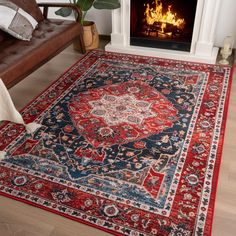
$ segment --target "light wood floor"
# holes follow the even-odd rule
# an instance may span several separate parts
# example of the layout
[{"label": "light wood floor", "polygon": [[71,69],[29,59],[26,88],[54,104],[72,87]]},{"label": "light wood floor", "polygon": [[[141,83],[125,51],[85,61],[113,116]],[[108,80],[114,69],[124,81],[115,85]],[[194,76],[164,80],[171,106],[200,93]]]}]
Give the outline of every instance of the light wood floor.
[{"label": "light wood floor", "polygon": [[[16,201],[0,196],[0,236],[94,236],[104,236],[109,234],[91,227],[79,223],[57,215],[20,202]],[[218,188],[213,227],[213,236],[232,236],[236,235],[236,140],[236,74],[235,72],[233,82],[230,103],[223,155]],[[44,89],[78,59],[80,55],[73,51],[72,47],[69,47],[59,55],[38,70],[23,81],[10,90],[11,95],[16,106],[19,110],[23,107],[38,94]]]}]

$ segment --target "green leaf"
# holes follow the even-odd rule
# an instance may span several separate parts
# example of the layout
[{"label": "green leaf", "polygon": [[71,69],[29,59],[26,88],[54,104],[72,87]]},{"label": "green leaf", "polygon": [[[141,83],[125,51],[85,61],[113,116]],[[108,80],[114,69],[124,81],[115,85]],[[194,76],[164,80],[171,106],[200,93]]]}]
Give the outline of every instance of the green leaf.
[{"label": "green leaf", "polygon": [[76,3],[76,5],[80,7],[82,11],[88,11],[92,6],[94,2],[94,0],[77,0]]},{"label": "green leaf", "polygon": [[120,1],[118,0],[95,0],[93,6],[97,9],[116,9],[120,7]]},{"label": "green leaf", "polygon": [[56,13],[54,14],[59,15],[63,17],[66,17],[70,15],[71,15],[72,11],[72,9],[70,8],[65,7],[61,8],[58,10],[54,12]]}]

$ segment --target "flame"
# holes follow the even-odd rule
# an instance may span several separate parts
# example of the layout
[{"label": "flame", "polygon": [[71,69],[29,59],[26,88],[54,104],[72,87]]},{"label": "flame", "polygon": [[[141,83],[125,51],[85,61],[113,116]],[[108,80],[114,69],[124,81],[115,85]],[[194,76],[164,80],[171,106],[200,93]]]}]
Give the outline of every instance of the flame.
[{"label": "flame", "polygon": [[159,0],[155,0],[155,7],[153,8],[150,7],[150,4],[143,5],[147,7],[146,8],[144,15],[146,16],[146,21],[148,25],[152,25],[157,22],[161,23],[161,29],[163,33],[166,27],[167,23],[175,26],[179,29],[183,29],[185,25],[185,20],[180,18],[177,18],[177,13],[172,13],[171,8],[172,8],[172,4],[168,6],[168,10],[164,15],[163,10],[162,2]]}]

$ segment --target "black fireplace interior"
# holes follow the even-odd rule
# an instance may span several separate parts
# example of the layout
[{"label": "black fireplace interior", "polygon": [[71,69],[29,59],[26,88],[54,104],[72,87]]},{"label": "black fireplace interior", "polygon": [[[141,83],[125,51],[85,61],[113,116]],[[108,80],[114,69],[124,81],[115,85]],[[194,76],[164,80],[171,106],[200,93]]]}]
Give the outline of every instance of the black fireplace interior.
[{"label": "black fireplace interior", "polygon": [[194,23],[197,3],[197,0],[131,0],[130,44],[135,46],[152,47],[166,49],[185,51],[190,51]]}]

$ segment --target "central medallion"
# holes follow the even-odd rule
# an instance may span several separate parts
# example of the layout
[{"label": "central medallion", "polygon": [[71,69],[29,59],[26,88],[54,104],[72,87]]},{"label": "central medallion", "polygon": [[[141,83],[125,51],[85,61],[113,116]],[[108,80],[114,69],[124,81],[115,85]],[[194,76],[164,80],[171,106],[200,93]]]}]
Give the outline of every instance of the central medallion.
[{"label": "central medallion", "polygon": [[89,90],[81,93],[70,102],[69,107],[70,116],[80,134],[90,143],[95,147],[108,147],[117,144],[123,144],[138,140],[160,132],[168,128],[172,127],[173,123],[177,120],[177,110],[169,100],[155,89],[143,82],[139,81],[129,81],[124,83],[109,85]]},{"label": "central medallion", "polygon": [[93,108],[91,112],[94,116],[102,117],[108,126],[113,125],[126,124],[124,123],[131,124],[142,124],[143,120],[147,118],[155,117],[157,115],[151,110],[152,103],[147,101],[142,100],[138,100],[133,94],[127,94],[119,96],[109,95],[111,94],[105,94],[101,99],[94,101],[89,102],[92,108]]}]

